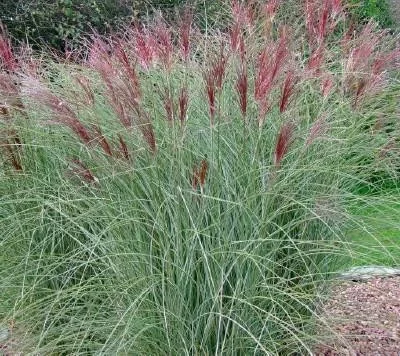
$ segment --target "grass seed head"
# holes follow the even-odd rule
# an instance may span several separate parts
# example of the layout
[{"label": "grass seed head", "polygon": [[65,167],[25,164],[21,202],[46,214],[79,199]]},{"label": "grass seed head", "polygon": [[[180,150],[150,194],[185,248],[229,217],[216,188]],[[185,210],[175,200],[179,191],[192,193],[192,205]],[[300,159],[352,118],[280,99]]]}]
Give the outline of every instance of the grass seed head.
[{"label": "grass seed head", "polygon": [[130,156],[129,152],[128,147],[125,141],[121,135],[118,135],[119,141],[119,148],[120,152],[124,158],[128,161],[130,160]]},{"label": "grass seed head", "polygon": [[188,89],[186,85],[185,85],[181,88],[178,100],[179,106],[179,119],[182,125],[183,125],[186,120],[187,116],[188,106],[189,98]]},{"label": "grass seed head", "polygon": [[2,68],[6,70],[6,71],[13,72],[18,68],[17,62],[12,50],[11,42],[8,37],[4,28],[0,22],[0,69]]},{"label": "grass seed head", "polygon": [[187,5],[186,5],[183,11],[183,15],[180,21],[179,34],[180,48],[185,62],[187,62],[189,58],[190,52],[190,41],[191,31],[193,20],[193,9]]},{"label": "grass seed head", "polygon": [[281,127],[277,139],[275,147],[274,160],[274,166],[279,167],[284,157],[287,153],[290,147],[293,142],[294,137],[293,137],[295,126],[293,122],[285,122]]},{"label": "grass seed head", "polygon": [[240,66],[240,68],[238,72],[236,83],[236,90],[238,94],[239,100],[239,105],[242,115],[243,118],[245,119],[247,111],[248,87],[248,78],[247,67],[245,64]]},{"label": "grass seed head", "polygon": [[292,99],[295,89],[295,86],[298,80],[298,79],[295,75],[293,70],[290,70],[287,74],[283,85],[281,93],[281,97],[279,107],[280,112],[282,113],[287,110],[287,108],[289,104]]}]

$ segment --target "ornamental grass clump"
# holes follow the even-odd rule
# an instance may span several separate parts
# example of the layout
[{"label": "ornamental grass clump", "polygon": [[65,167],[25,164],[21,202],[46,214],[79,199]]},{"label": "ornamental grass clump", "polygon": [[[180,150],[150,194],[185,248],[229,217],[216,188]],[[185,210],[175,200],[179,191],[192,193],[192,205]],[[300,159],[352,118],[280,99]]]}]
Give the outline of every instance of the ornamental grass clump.
[{"label": "ornamental grass clump", "polygon": [[[398,157],[398,125],[394,100],[400,89],[390,78],[400,58],[393,39],[370,24],[361,32],[348,36],[348,23],[339,1],[303,1],[302,23],[294,28],[285,21],[283,2],[270,1],[265,4],[232,2],[232,27],[223,31],[199,31],[189,8],[173,26],[158,15],[154,23],[136,24],[110,38],[93,37],[79,63],[43,56],[40,60],[6,51],[0,58],[0,106],[7,109],[7,117],[0,117],[0,230],[0,319],[12,323],[17,344],[5,344],[6,351],[33,354],[138,354],[142,355],[253,354],[308,354],[322,336],[315,330],[319,300],[324,284],[350,252],[345,234],[352,222],[347,206],[359,184],[372,184],[371,171],[394,179],[398,172],[392,166]],[[20,106],[7,107],[10,94],[19,100]],[[369,59],[367,65],[356,58],[368,49]],[[365,48],[367,32],[374,38],[373,47]],[[17,64],[9,66],[14,55]],[[360,80],[366,83],[360,90]]]}]

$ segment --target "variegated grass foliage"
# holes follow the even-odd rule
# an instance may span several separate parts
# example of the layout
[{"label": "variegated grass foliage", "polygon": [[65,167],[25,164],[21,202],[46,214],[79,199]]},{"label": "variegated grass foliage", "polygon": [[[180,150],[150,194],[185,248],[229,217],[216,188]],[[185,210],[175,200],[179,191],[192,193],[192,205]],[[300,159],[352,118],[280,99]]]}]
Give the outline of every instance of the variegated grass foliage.
[{"label": "variegated grass foliage", "polygon": [[[346,20],[346,10],[339,0],[301,2],[296,21],[289,22],[284,2],[272,1],[245,4],[235,0],[229,5],[230,26],[222,31],[199,31],[190,8],[183,9],[175,25],[167,24],[161,15],[151,22],[128,27],[110,39],[96,36],[78,53],[67,53],[66,59],[31,53],[28,47],[12,48],[4,32],[0,38],[1,155],[0,246],[0,318],[13,322],[13,331],[20,340],[19,348],[31,354],[140,354],[144,355],[253,354],[307,354],[320,336],[313,328],[321,286],[347,259],[351,241],[346,240],[346,231],[356,223],[346,208],[359,197],[353,193],[360,185],[371,186],[378,180],[398,179],[398,83],[393,78],[400,55],[394,38],[370,23],[356,33]],[[372,204],[367,195],[362,197],[363,203]]]}]

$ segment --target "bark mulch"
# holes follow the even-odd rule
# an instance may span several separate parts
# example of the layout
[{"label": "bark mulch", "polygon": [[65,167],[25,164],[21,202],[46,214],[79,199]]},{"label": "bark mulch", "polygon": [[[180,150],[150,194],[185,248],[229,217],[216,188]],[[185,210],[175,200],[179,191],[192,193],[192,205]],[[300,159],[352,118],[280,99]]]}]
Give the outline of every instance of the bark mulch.
[{"label": "bark mulch", "polygon": [[326,356],[341,355],[358,356],[362,355],[373,356],[400,356],[400,277],[375,278],[363,281],[350,281],[340,282],[332,289],[330,297],[324,305],[321,317],[329,328],[324,333],[332,337],[326,340],[325,345],[318,345],[315,349],[315,356]]}]

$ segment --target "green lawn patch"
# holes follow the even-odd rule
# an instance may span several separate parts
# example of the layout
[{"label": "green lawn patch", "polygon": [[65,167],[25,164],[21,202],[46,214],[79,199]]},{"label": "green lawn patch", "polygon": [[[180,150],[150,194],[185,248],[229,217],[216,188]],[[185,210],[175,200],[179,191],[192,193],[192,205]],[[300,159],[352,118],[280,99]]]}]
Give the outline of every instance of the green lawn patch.
[{"label": "green lawn patch", "polygon": [[387,196],[376,196],[368,199],[368,203],[362,201],[351,208],[352,218],[356,226],[347,233],[351,241],[352,257],[351,263],[353,266],[374,264],[389,266],[400,266],[400,196],[395,192]]}]

